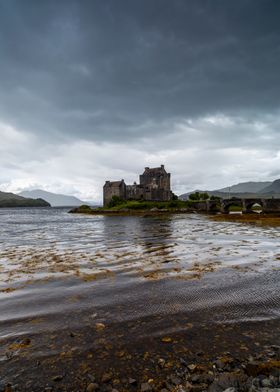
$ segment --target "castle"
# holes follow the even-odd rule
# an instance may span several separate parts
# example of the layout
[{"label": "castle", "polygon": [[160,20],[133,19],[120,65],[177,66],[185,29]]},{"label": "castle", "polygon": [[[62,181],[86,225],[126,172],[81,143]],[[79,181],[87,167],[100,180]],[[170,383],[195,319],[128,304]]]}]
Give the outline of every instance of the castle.
[{"label": "castle", "polygon": [[170,188],[170,173],[167,173],[163,165],[159,166],[161,167],[153,168],[146,167],[142,175],[139,176],[139,184],[134,183],[133,185],[126,185],[123,179],[120,181],[106,181],[103,190],[103,202],[104,206],[107,206],[114,195],[124,200],[135,200],[158,201],[167,201],[172,200],[173,194]]}]

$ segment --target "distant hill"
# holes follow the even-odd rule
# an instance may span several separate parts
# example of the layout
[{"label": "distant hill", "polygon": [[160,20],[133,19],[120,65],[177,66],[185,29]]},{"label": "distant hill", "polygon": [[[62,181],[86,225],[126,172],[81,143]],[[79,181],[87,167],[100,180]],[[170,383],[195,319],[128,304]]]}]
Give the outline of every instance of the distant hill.
[{"label": "distant hill", "polygon": [[70,207],[79,206],[85,203],[74,196],[70,196],[61,194],[57,194],[38,189],[35,190],[27,191],[23,191],[18,194],[21,196],[35,199],[38,198],[42,198],[52,205],[50,206],[57,207]]},{"label": "distant hill", "polygon": [[[226,191],[228,192],[222,192],[218,190],[214,191],[202,190],[196,190],[194,191],[183,194],[179,196],[179,199],[184,200],[188,200],[190,194],[197,192],[201,193],[205,192],[209,194],[209,196],[216,196],[226,199],[233,196],[235,197],[244,198],[256,198],[264,196],[258,193],[244,192],[232,192]],[[268,195],[267,195],[264,197],[272,197]]]},{"label": "distant hill", "polygon": [[178,197],[182,200],[187,200],[190,194],[196,192],[196,191],[201,192],[207,192],[211,196],[218,196],[222,198],[227,198],[231,196],[243,198],[259,198],[257,197],[271,198],[272,196],[276,198],[280,197],[280,179],[273,182],[246,182],[237,184],[227,187],[216,190],[211,191],[199,190],[195,190],[181,195]]},{"label": "distant hill", "polygon": [[269,186],[273,183],[271,182],[254,182],[250,181],[252,182],[245,182],[236,184],[226,188],[223,188],[216,190],[220,192],[224,192],[228,193],[230,187],[230,192],[233,193],[257,193],[264,189],[264,188]]},{"label": "distant hill", "polygon": [[44,200],[40,198],[35,199],[27,198],[11,193],[1,192],[0,190],[0,208],[22,207],[50,207],[50,204]]},{"label": "distant hill", "polygon": [[277,179],[261,190],[260,193],[273,194],[279,194],[280,192],[280,179]]}]

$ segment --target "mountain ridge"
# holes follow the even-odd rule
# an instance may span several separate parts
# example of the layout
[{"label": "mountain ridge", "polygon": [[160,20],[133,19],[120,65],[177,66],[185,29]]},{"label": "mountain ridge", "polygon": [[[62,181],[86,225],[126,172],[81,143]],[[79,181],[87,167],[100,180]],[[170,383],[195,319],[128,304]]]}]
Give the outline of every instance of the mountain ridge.
[{"label": "mountain ridge", "polygon": [[250,198],[264,197],[268,198],[272,195],[280,197],[280,179],[273,181],[266,181],[262,182],[252,181],[235,184],[230,186],[211,191],[207,190],[196,190],[182,194],[178,197],[183,200],[187,200],[190,194],[196,192],[207,192],[211,196],[218,196],[223,198],[227,198],[231,196],[243,198],[247,198],[252,197]]},{"label": "mountain ridge", "polygon": [[259,192],[266,187],[267,187],[273,183],[270,181],[259,182],[255,181],[250,181],[248,182],[244,182],[235,184],[228,187],[222,188],[216,190],[214,191],[224,192],[228,192],[230,189],[230,192],[235,193],[244,193],[242,192],[249,193],[247,192],[257,193]]},{"label": "mountain ridge", "polygon": [[45,191],[40,189],[35,189],[33,190],[29,190],[23,191],[18,194],[20,196],[36,199],[38,198],[42,198],[48,202],[53,207],[70,207],[79,206],[85,203],[76,197],[68,195],[61,194],[57,194],[52,192]]},{"label": "mountain ridge", "polygon": [[280,193],[280,179],[278,179],[274,181],[268,186],[263,189],[262,192],[267,193],[271,194],[270,193],[274,194],[276,193]]}]

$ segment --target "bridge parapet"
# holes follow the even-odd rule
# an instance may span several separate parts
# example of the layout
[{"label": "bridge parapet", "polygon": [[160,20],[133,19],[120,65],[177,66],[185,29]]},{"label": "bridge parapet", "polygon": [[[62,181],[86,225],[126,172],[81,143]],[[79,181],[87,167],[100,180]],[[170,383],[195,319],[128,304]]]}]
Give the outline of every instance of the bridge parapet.
[{"label": "bridge parapet", "polygon": [[272,213],[279,213],[280,211],[280,199],[264,199],[264,205],[263,212]]},{"label": "bridge parapet", "polygon": [[280,199],[274,199],[252,198],[236,198],[234,197],[230,199],[222,199],[202,201],[193,201],[191,207],[194,211],[201,212],[214,213],[218,212],[225,213],[229,213],[230,206],[239,206],[243,213],[247,213],[252,212],[252,207],[256,204],[260,205],[264,213],[280,213]]},{"label": "bridge parapet", "polygon": [[260,205],[264,213],[280,213],[280,199],[274,199],[254,198],[233,198],[229,199],[225,199],[221,200],[221,212],[224,213],[228,213],[229,211],[230,206],[234,206],[233,205],[242,207],[241,208],[243,213],[247,213],[252,212],[252,207],[256,204]]}]

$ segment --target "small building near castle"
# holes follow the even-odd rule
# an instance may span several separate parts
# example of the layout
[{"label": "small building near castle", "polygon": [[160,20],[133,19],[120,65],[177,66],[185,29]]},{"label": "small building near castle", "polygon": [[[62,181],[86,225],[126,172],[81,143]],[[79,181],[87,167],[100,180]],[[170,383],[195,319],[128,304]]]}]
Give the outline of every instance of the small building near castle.
[{"label": "small building near castle", "polygon": [[143,173],[139,177],[139,184],[135,183],[132,185],[126,185],[123,179],[120,181],[106,181],[103,190],[103,201],[104,207],[108,205],[112,199],[113,195],[125,200],[166,201],[172,200],[173,194],[170,188],[170,173],[167,173],[163,165],[159,166],[161,167],[153,168],[146,167]]}]

